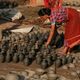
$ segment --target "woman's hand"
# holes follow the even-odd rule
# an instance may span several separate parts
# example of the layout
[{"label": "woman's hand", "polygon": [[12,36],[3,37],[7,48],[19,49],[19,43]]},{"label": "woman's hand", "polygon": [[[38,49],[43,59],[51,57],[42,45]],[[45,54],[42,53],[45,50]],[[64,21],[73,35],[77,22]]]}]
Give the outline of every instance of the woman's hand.
[{"label": "woman's hand", "polygon": [[47,41],[45,44],[46,49],[48,47],[49,43]]},{"label": "woman's hand", "polygon": [[45,45],[47,47],[50,43],[55,31],[55,25],[52,25],[51,28],[50,34],[47,41]]}]

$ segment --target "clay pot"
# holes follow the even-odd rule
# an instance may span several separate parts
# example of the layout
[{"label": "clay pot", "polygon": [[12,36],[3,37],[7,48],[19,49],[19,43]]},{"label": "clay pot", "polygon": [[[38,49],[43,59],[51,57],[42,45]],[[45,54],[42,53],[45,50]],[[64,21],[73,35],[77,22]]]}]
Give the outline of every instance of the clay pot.
[{"label": "clay pot", "polygon": [[56,63],[56,67],[61,67],[62,66],[62,62],[61,58],[57,58]]},{"label": "clay pot", "polygon": [[48,67],[48,63],[46,59],[42,59],[44,60],[41,62],[41,68],[46,69]]},{"label": "clay pot", "polygon": [[48,54],[47,53],[47,52],[42,50],[43,57],[46,58]]},{"label": "clay pot", "polygon": [[51,53],[49,52],[51,51],[47,48],[48,49],[45,49],[47,54]]},{"label": "clay pot", "polygon": [[32,53],[28,53],[30,54],[28,55],[30,59],[32,59],[33,61],[33,57],[34,57]]},{"label": "clay pot", "polygon": [[33,47],[30,49],[35,51],[35,46],[31,46]]},{"label": "clay pot", "polygon": [[23,34],[20,34],[19,36],[20,40],[24,39],[24,38]]},{"label": "clay pot", "polygon": [[23,55],[25,54],[20,53],[19,56],[19,61],[23,61],[25,56]]},{"label": "clay pot", "polygon": [[31,46],[28,45],[27,48],[28,53],[31,49]]},{"label": "clay pot", "polygon": [[8,41],[9,43],[10,38],[11,37],[7,36],[5,37],[6,41]]},{"label": "clay pot", "polygon": [[14,47],[11,47],[10,52],[12,55],[12,57],[15,52],[17,52],[12,48]]},{"label": "clay pot", "polygon": [[29,44],[30,48],[34,45],[30,40]]},{"label": "clay pot", "polygon": [[14,37],[11,37],[11,41],[12,43],[16,41]]},{"label": "clay pot", "polygon": [[34,38],[30,40],[33,45],[35,44],[36,40],[35,38]]},{"label": "clay pot", "polygon": [[19,61],[19,56],[16,52],[13,57],[13,62],[16,63]]},{"label": "clay pot", "polygon": [[52,56],[52,61],[55,61],[57,58],[57,54],[53,53]]},{"label": "clay pot", "polygon": [[15,38],[16,41],[19,41],[19,36],[16,35]]},{"label": "clay pot", "polygon": [[13,45],[13,49],[14,51],[18,50],[18,45],[16,44]]},{"label": "clay pot", "polygon": [[9,63],[12,59],[12,55],[9,53],[7,53],[6,58],[6,62],[8,62]]},{"label": "clay pot", "polygon": [[52,58],[49,54],[46,59],[48,63],[48,66],[52,65],[53,61],[52,62]]},{"label": "clay pot", "polygon": [[0,61],[2,64],[5,60],[5,56],[2,54],[0,54]]},{"label": "clay pot", "polygon": [[26,56],[24,60],[24,65],[28,66],[32,63],[31,62],[28,56]]},{"label": "clay pot", "polygon": [[1,52],[4,56],[5,55],[7,50],[3,48],[2,48]]},{"label": "clay pot", "polygon": [[41,48],[43,50],[47,49],[46,48],[44,44],[43,44]]},{"label": "clay pot", "polygon": [[42,57],[40,54],[37,54],[36,57],[36,62],[37,64],[41,64],[43,58]]},{"label": "clay pot", "polygon": [[26,33],[25,37],[25,41],[29,42],[29,37]]},{"label": "clay pot", "polygon": [[38,41],[38,45],[41,46],[43,43],[44,42],[43,39],[39,39]]},{"label": "clay pot", "polygon": [[73,61],[73,57],[71,55],[67,57],[67,63],[72,63]]},{"label": "clay pot", "polygon": [[67,60],[66,56],[65,56],[61,58],[62,60],[62,65],[63,65],[67,64]]},{"label": "clay pot", "polygon": [[37,39],[39,40],[42,34],[39,32],[37,34]]},{"label": "clay pot", "polygon": [[23,48],[20,52],[25,55],[26,55],[27,51],[27,48]]},{"label": "clay pot", "polygon": [[39,46],[36,42],[35,47],[35,51],[38,51],[39,47]]},{"label": "clay pot", "polygon": [[29,58],[33,58],[35,55],[35,50],[31,50],[30,52],[29,50]]}]

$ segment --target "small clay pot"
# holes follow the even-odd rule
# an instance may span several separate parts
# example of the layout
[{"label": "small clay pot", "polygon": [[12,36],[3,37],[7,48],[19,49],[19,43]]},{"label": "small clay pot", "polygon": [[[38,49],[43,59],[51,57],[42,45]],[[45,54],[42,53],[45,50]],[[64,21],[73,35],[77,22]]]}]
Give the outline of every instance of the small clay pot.
[{"label": "small clay pot", "polygon": [[41,68],[46,69],[48,67],[48,63],[46,59],[42,59],[44,60],[41,62]]},{"label": "small clay pot", "polygon": [[55,61],[56,67],[61,67],[62,66],[62,62],[61,58],[57,58],[56,63]]},{"label": "small clay pot", "polygon": [[52,59],[54,62],[57,58],[57,54],[53,53],[52,55]]},{"label": "small clay pot", "polygon": [[28,53],[31,49],[31,46],[28,45],[27,48]]},{"label": "small clay pot", "polygon": [[63,65],[67,64],[67,60],[66,56],[65,56],[61,58],[62,60],[62,65]]},{"label": "small clay pot", "polygon": [[46,59],[48,63],[48,66],[51,66],[53,62],[51,56],[49,54]]},{"label": "small clay pot", "polygon": [[9,53],[7,53],[6,58],[6,62],[8,62],[9,63],[12,59],[12,55]]},{"label": "small clay pot", "polygon": [[31,62],[28,56],[26,56],[24,60],[24,65],[28,66],[32,63]]},{"label": "small clay pot", "polygon": [[25,35],[25,41],[29,42],[29,36],[27,35]]},{"label": "small clay pot", "polygon": [[38,40],[38,45],[41,46],[42,45],[44,41],[41,39]]},{"label": "small clay pot", "polygon": [[23,55],[25,54],[20,53],[19,56],[19,61],[23,62],[21,61],[23,61],[25,56]]},{"label": "small clay pot", "polygon": [[20,40],[24,38],[23,34],[20,34],[19,36]]},{"label": "small clay pot", "polygon": [[32,58],[34,57],[32,53],[28,53],[30,54],[28,55],[30,59],[34,59]]},{"label": "small clay pot", "polygon": [[5,56],[2,54],[0,54],[0,61],[2,64],[5,60]]},{"label": "small clay pot", "polygon": [[73,61],[73,57],[71,55],[67,57],[67,63],[72,63]]},{"label": "small clay pot", "polygon": [[42,52],[44,58],[47,57],[48,53],[47,55],[47,52],[42,50],[43,54]]},{"label": "small clay pot", "polygon": [[15,38],[16,41],[19,41],[19,36],[16,35]]},{"label": "small clay pot", "polygon": [[19,56],[16,52],[13,57],[13,62],[15,63],[19,62]]},{"label": "small clay pot", "polygon": [[39,45],[37,44],[35,44],[35,51],[38,51],[39,47]]},{"label": "small clay pot", "polygon": [[41,33],[39,32],[38,31],[37,36],[38,41],[41,36]]},{"label": "small clay pot", "polygon": [[37,64],[41,64],[42,60],[43,59],[41,55],[37,54],[39,55],[36,55],[36,62]]}]

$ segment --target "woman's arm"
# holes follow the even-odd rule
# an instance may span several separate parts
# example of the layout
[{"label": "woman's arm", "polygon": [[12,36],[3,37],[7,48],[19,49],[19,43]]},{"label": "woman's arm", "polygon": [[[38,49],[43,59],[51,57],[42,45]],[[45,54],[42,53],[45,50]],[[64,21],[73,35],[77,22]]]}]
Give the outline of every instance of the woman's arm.
[{"label": "woman's arm", "polygon": [[54,34],[55,30],[55,25],[51,25],[51,27],[50,34],[46,43],[46,47],[49,45]]}]

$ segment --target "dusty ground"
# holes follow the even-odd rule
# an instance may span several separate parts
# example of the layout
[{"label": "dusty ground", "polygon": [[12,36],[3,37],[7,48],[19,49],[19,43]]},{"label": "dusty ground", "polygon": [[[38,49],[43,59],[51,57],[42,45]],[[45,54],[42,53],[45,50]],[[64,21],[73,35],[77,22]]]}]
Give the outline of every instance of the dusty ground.
[{"label": "dusty ground", "polygon": [[[8,72],[13,71],[22,71],[26,69],[30,69],[34,70],[38,67],[40,67],[34,63],[36,62],[33,63],[33,64],[28,67],[25,66],[21,63],[13,64],[15,63],[0,63],[0,74],[2,75],[6,75]],[[25,17],[25,20],[27,21],[27,19],[32,20],[32,19],[36,19],[38,17],[37,12],[40,8],[40,7],[33,8],[31,7],[23,6],[19,6],[18,9],[22,12]],[[80,63],[75,64],[76,66],[76,68],[72,68],[68,70],[67,68],[67,70],[63,70],[62,68],[57,69],[57,74],[63,75],[64,76],[72,80],[78,80],[80,79],[80,78],[71,76],[71,71],[75,71],[73,70],[77,71],[75,70],[80,70]],[[7,26],[10,26],[10,24],[13,25],[11,24],[16,24],[11,22],[6,22],[4,25],[2,22],[0,26],[3,28],[6,26],[7,23]],[[76,8],[79,9],[79,8],[80,7]],[[76,79],[74,79],[74,78],[75,78]],[[27,22],[26,22],[26,23],[27,23]]]}]

